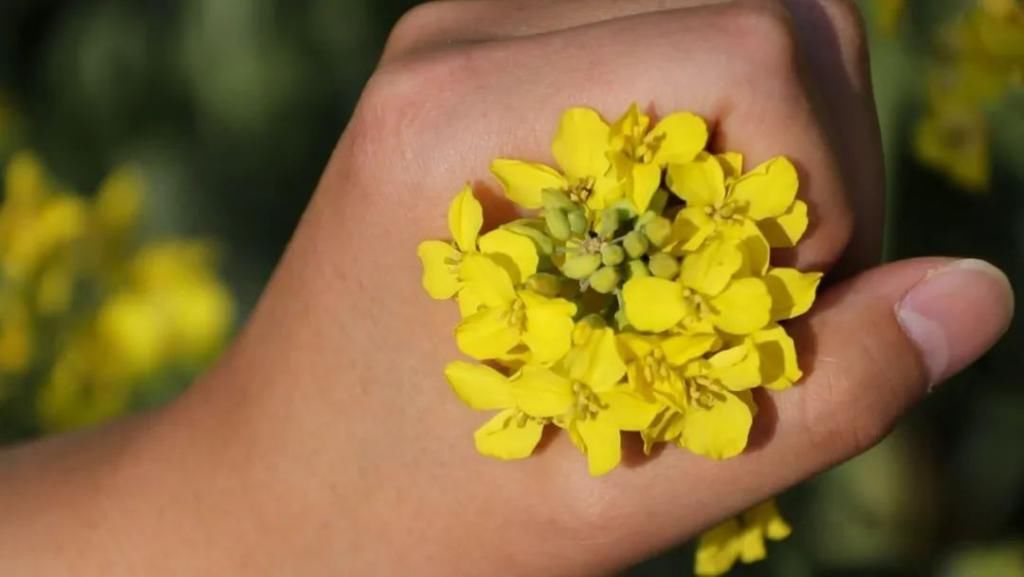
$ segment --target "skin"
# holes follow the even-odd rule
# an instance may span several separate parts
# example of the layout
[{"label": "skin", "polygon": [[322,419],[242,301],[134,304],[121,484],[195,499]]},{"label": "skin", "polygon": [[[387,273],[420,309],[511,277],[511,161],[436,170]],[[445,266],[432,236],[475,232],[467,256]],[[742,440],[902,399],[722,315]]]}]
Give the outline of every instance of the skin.
[{"label": "skin", "polygon": [[[998,340],[1012,316],[1013,296],[1004,275],[984,263],[941,258],[916,259],[877,267],[883,218],[883,170],[862,28],[852,3],[826,0],[716,2],[579,0],[506,2],[479,0],[426,5],[402,19],[264,296],[237,341],[216,367],[169,407],[100,429],[7,450],[0,458],[0,575],[67,575],[600,575],[617,571],[874,445],[930,387],[966,367]],[[487,417],[464,408],[441,378],[445,362],[459,357],[450,334],[458,312],[423,295],[415,246],[421,239],[446,237],[445,206],[467,177],[484,177],[492,157],[507,156],[550,162],[549,139],[561,110],[587,104],[612,117],[636,99],[656,113],[690,109],[710,120],[716,148],[743,151],[751,164],[784,153],[797,163],[814,225],[804,244],[783,260],[833,272],[813,314],[791,325],[807,377],[797,388],[758,398],[762,410],[747,454],[720,464],[673,449],[644,460],[630,439],[624,466],[599,480],[588,477],[584,461],[564,435],[552,435],[534,458],[508,465],[476,455],[471,433]],[[509,209],[495,194],[483,194],[491,221],[507,218]],[[496,183],[482,179],[481,194]]]}]

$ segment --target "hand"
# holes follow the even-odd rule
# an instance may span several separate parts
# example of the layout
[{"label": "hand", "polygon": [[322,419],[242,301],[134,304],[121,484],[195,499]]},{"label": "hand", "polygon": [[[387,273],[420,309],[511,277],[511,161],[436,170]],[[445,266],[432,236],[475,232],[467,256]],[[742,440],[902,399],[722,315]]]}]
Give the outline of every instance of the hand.
[{"label": "hand", "polygon": [[[165,411],[122,427],[130,448],[96,450],[119,463],[100,485],[108,503],[164,504],[160,548],[137,542],[129,568],[162,568],[172,558],[201,573],[246,574],[597,575],[623,568],[873,445],[924,393],[980,356],[1006,330],[1013,297],[1004,275],[985,263],[938,258],[912,260],[863,271],[879,258],[883,217],[883,170],[863,32],[853,3],[834,0],[683,1],[476,1],[440,2],[420,7],[400,22],[281,265],[240,339],[216,370]],[[714,128],[713,148],[744,152],[752,165],[780,153],[794,160],[801,172],[801,197],[811,205],[812,231],[787,259],[806,269],[829,270],[833,283],[810,316],[791,325],[807,377],[795,389],[758,399],[762,409],[747,454],[720,464],[673,449],[648,460],[638,456],[604,478],[589,478],[584,460],[563,435],[554,437],[531,459],[509,465],[476,455],[471,433],[486,417],[463,407],[442,379],[443,365],[459,356],[450,339],[457,311],[429,300],[420,287],[416,245],[421,239],[445,237],[446,204],[467,178],[481,178],[481,190],[494,186],[486,177],[489,160],[503,156],[550,162],[548,142],[561,111],[582,104],[613,116],[635,100],[661,114],[682,110],[700,113]],[[134,535],[147,518],[131,507],[109,516],[105,535]],[[50,452],[50,459],[85,446],[122,446],[109,431]],[[488,217],[500,222],[505,204],[491,194]],[[63,524],[62,541],[75,540],[75,524]],[[46,475],[41,457],[25,457],[34,470]],[[0,529],[0,548],[18,540]]]}]

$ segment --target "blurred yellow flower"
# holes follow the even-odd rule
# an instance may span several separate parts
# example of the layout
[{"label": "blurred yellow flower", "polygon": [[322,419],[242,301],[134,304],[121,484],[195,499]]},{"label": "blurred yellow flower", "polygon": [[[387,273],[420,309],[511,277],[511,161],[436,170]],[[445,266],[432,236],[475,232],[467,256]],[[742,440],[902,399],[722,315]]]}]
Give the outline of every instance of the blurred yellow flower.
[{"label": "blurred yellow flower", "polygon": [[787,538],[791,532],[791,528],[779,513],[774,500],[770,500],[756,506],[743,514],[741,518],[730,519],[716,526],[703,534],[699,540],[695,563],[695,573],[699,576],[717,576],[728,572],[737,561],[748,564],[763,560],[766,556],[765,539],[777,541]]}]

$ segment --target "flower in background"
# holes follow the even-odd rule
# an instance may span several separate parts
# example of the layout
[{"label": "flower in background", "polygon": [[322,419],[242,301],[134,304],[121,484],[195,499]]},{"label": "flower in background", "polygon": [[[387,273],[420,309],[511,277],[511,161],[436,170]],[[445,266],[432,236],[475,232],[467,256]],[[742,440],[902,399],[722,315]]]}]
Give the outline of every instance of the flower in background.
[{"label": "flower in background", "polygon": [[168,373],[195,373],[221,349],[233,325],[235,301],[218,273],[216,252],[208,241],[180,239],[139,242],[138,225],[143,212],[144,179],[136,169],[124,166],[113,171],[103,182],[92,200],[63,191],[47,174],[42,162],[31,152],[18,152],[9,159],[4,176],[4,198],[0,211],[0,372],[4,391],[35,398],[39,429],[67,430],[103,421],[128,411],[154,387],[166,386]]}]

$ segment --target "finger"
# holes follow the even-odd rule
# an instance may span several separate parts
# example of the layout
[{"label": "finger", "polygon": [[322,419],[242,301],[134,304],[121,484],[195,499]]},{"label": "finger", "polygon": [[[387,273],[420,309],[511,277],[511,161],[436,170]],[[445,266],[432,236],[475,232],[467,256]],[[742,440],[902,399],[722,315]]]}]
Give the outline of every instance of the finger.
[{"label": "finger", "polygon": [[[814,315],[792,326],[805,362],[806,380],[793,389],[760,399],[759,431],[746,455],[718,463],[671,449],[638,466],[622,468],[596,481],[567,468],[563,474],[580,482],[571,489],[586,497],[579,510],[595,519],[614,519],[616,548],[608,548],[605,562],[613,566],[642,558],[822,470],[866,450],[885,435],[898,417],[925,395],[929,388],[965,368],[994,344],[1007,328],[1013,309],[1013,294],[1005,276],[989,264],[974,260],[920,259],[897,263],[869,271],[827,292]],[[570,461],[573,447],[561,441],[542,457]]]},{"label": "finger", "polygon": [[[562,111],[574,105],[592,106],[613,120],[635,100],[662,113],[688,109],[709,120],[717,142],[745,154],[750,167],[779,154],[790,157],[801,171],[801,197],[811,206],[812,228],[797,251],[801,266],[826,269],[841,253],[850,234],[851,216],[834,156],[799,74],[795,42],[788,14],[769,3],[742,3],[662,12],[607,21],[551,34],[488,43],[409,61],[382,70],[368,88],[342,142],[340,162],[328,172],[343,180],[333,188],[352,190],[376,186],[380,173],[366,174],[362,167],[373,166],[387,173],[394,190],[374,196],[348,195],[358,206],[338,206],[338,211],[356,212],[373,223],[391,241],[412,248],[421,239],[445,235],[442,216],[449,198],[469,177],[487,174],[492,158],[509,157],[552,163],[550,141]],[[392,207],[399,202],[412,224],[395,221]],[[388,145],[373,144],[381,133],[389,135]],[[413,135],[430,136],[429,150]],[[394,265],[415,268],[415,259]],[[629,38],[628,42],[609,42],[610,38]]]},{"label": "finger", "polygon": [[814,85],[821,95],[822,120],[828,124],[831,144],[837,151],[841,169],[855,217],[853,237],[837,270],[832,271],[833,278],[847,276],[876,264],[881,258],[885,216],[885,175],[880,133],[872,87],[866,35],[861,15],[854,2],[842,0],[786,0],[795,20],[798,36]]}]

